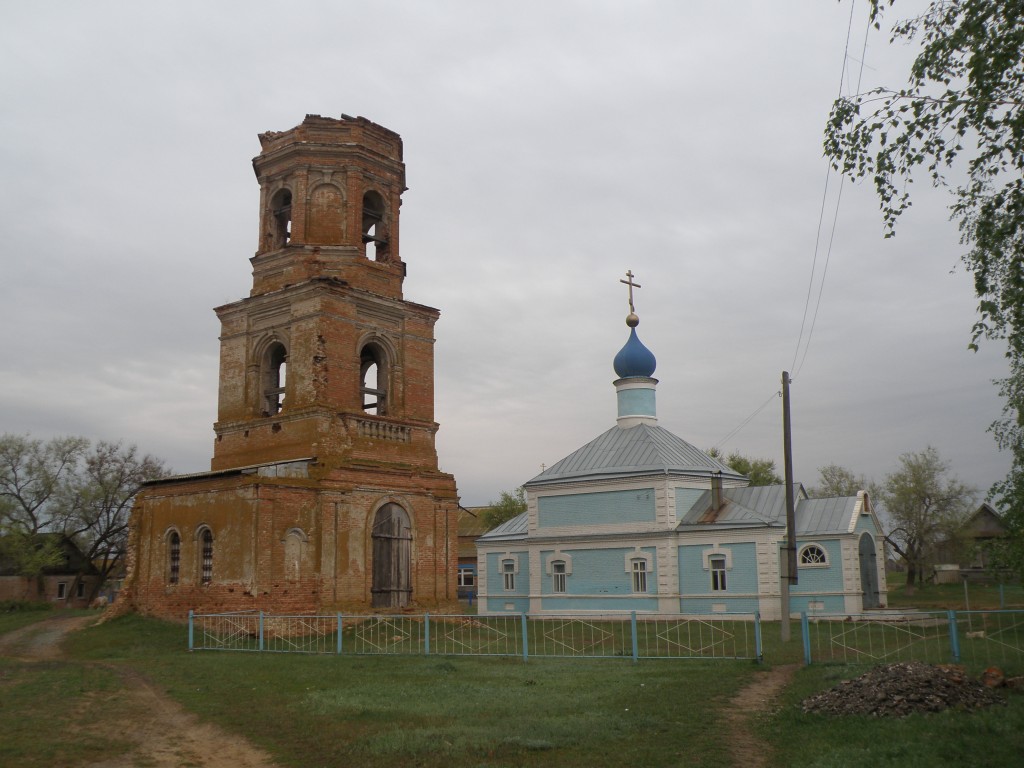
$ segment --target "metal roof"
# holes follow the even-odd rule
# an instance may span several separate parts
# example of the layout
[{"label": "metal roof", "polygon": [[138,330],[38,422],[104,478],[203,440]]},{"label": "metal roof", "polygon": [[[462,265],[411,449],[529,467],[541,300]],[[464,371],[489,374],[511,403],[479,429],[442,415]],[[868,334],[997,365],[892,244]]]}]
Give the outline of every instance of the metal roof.
[{"label": "metal roof", "polygon": [[[716,514],[710,513],[710,491],[706,491],[683,516],[676,530],[713,527],[755,525],[786,527],[786,502],[784,485],[727,488],[723,490],[724,504]],[[801,484],[794,484],[796,534],[802,536],[829,533],[848,533],[857,501],[857,496],[816,499],[807,499]]]},{"label": "metal roof", "polygon": [[526,538],[528,530],[528,513],[524,512],[494,528],[477,539],[477,541],[488,542],[521,540]]},{"label": "metal roof", "polygon": [[719,471],[724,479],[745,481],[745,477],[662,427],[648,424],[640,424],[627,428],[615,426],[527,482],[524,487],[535,487],[572,480],[613,478],[657,473],[708,476]]}]

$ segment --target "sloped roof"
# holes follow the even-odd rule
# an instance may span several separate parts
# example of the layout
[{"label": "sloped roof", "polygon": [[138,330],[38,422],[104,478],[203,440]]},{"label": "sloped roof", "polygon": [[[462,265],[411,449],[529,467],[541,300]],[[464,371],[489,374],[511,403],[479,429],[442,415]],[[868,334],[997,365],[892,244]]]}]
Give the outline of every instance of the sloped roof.
[{"label": "sloped roof", "polygon": [[525,512],[503,523],[481,536],[477,541],[491,543],[489,542],[521,540],[526,537],[528,530],[528,513]]},{"label": "sloped roof", "polygon": [[707,476],[720,471],[724,479],[745,481],[745,477],[667,430],[657,425],[640,424],[629,428],[613,427],[524,484],[530,488],[572,480],[617,478],[653,474],[671,474]]},{"label": "sloped roof", "polygon": [[[724,526],[741,527],[755,525],[774,527],[786,527],[786,504],[785,485],[742,487],[723,489],[723,505],[717,513],[710,513],[710,491],[705,491],[683,516],[676,530]],[[844,533],[849,531],[852,517],[858,500],[856,496],[808,499],[802,486],[797,482],[794,486],[796,535],[803,536],[828,533]]]},{"label": "sloped roof", "polygon": [[[709,530],[717,528],[760,528],[767,527],[784,528],[786,524],[785,485],[723,489],[723,504],[717,513],[710,513],[711,491],[705,491],[685,513],[675,530],[680,533],[690,530]],[[793,485],[796,501],[795,518],[798,537],[850,532],[858,500],[857,496],[813,499],[807,498],[803,486],[798,483]],[[483,543],[506,541],[522,541],[528,537],[528,513],[524,513],[483,534],[477,541]]]}]

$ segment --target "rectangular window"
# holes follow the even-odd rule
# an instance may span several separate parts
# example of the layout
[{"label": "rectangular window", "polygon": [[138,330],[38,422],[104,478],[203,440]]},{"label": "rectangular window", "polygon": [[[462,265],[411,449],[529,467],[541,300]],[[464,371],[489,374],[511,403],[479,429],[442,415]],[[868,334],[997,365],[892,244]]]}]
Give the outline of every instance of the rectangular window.
[{"label": "rectangular window", "polygon": [[67,582],[59,582],[57,585],[57,599],[65,599],[67,595]]},{"label": "rectangular window", "polygon": [[471,587],[475,586],[475,572],[470,568],[459,568],[458,573],[458,587]]},{"label": "rectangular window", "polygon": [[632,560],[633,593],[647,593],[647,562],[644,560]]},{"label": "rectangular window", "polygon": [[557,561],[552,564],[552,588],[554,593],[566,593],[566,564],[562,561]]},{"label": "rectangular window", "polygon": [[726,591],[726,561],[725,557],[711,557],[709,561],[711,573],[711,583],[713,591]]},{"label": "rectangular window", "polygon": [[77,598],[81,599],[85,597],[85,586],[84,582],[80,581],[77,584],[76,592]]},{"label": "rectangular window", "polygon": [[515,588],[515,563],[511,560],[502,561],[502,569],[504,585],[504,589],[507,591],[513,591]]}]

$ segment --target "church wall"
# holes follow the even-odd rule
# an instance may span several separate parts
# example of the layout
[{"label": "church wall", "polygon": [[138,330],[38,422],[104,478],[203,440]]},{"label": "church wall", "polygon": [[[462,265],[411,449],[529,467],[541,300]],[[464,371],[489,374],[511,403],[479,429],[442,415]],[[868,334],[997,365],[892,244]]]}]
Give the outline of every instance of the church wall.
[{"label": "church wall", "polygon": [[658,613],[659,603],[657,597],[644,597],[637,595],[624,595],[619,597],[602,595],[545,595],[540,602],[541,610],[552,613],[558,613],[576,611],[598,612],[602,614],[632,612]]},{"label": "church wall", "polygon": [[[530,550],[514,547],[491,552],[479,552],[479,569],[481,578],[480,589],[481,601],[480,610],[487,613],[530,612]],[[504,576],[501,570],[502,560],[511,560],[514,564],[514,590],[504,590]]]},{"label": "church wall", "polygon": [[[756,546],[752,541],[716,543],[706,539],[700,543],[682,545],[678,546],[680,611],[686,613],[751,612],[758,609],[758,575]],[[706,562],[706,554],[713,554],[726,557],[726,590],[718,591],[712,590],[712,573]]]},{"label": "church wall", "polygon": [[586,526],[589,531],[599,530],[599,526],[619,526],[634,523],[656,523],[655,490],[652,486],[635,489],[547,496],[537,498],[539,529]]},{"label": "church wall", "polygon": [[707,488],[693,488],[676,486],[674,489],[675,507],[677,521],[682,520],[692,507],[697,500],[707,492]]},{"label": "church wall", "polygon": [[571,570],[566,579],[566,594],[583,595],[634,595],[632,588],[632,571],[627,565],[627,560],[642,554],[647,556],[649,567],[647,578],[647,594],[657,594],[656,549],[652,546],[638,548],[623,547],[574,549],[567,547],[556,550],[542,548],[540,552],[543,569],[539,591],[545,595],[554,594],[553,590],[550,561],[569,558],[571,563]]}]

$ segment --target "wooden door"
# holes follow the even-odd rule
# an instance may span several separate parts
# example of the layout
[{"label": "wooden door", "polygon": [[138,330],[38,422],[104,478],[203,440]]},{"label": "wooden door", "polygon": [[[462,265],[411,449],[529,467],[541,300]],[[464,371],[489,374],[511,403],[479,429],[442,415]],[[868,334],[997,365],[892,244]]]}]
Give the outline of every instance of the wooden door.
[{"label": "wooden door", "polygon": [[389,503],[382,507],[375,515],[372,531],[372,607],[386,607],[403,608],[409,604],[411,593],[411,527],[408,513],[397,504]]}]

